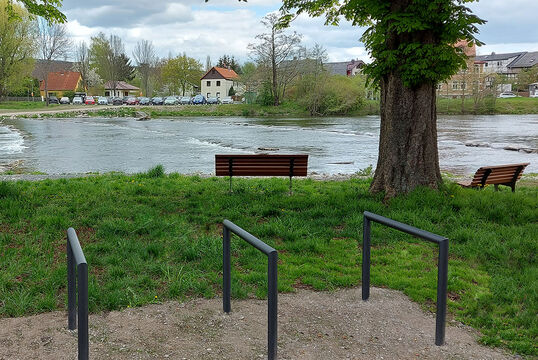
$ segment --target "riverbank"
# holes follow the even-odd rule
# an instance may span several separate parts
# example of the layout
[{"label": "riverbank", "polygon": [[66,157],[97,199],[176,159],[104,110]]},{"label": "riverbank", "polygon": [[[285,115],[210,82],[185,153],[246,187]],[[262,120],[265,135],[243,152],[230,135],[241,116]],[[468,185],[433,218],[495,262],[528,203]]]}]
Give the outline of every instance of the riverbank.
[{"label": "riverbank", "polygon": [[[449,267],[449,316],[481,331],[483,344],[506,347],[520,354],[537,355],[538,349],[534,341],[534,332],[538,325],[534,310],[538,303],[531,279],[537,277],[536,248],[538,188],[520,186],[514,194],[507,188],[495,193],[491,187],[482,191],[468,190],[447,182],[439,192],[423,189],[395,199],[387,206],[382,203],[382,196],[368,194],[369,178],[334,181],[294,180],[294,195],[288,196],[288,179],[235,179],[233,194],[228,193],[228,178],[168,175],[154,169],[146,173],[130,175],[118,174],[95,175],[86,178],[11,182],[0,182],[0,200],[2,271],[0,285],[5,300],[0,305],[0,316],[18,316],[65,309],[65,229],[71,225],[77,229],[90,269],[90,311],[95,312],[143,305],[153,302],[156,296],[162,300],[218,296],[221,282],[221,221],[227,217],[279,250],[279,292],[291,292],[305,287],[317,290],[329,290],[356,286],[360,281],[362,212],[368,210],[447,237],[451,240]],[[433,310],[436,294],[436,247],[380,226],[374,226],[372,256],[372,284],[402,291],[426,309]],[[266,297],[265,266],[258,253],[235,241],[232,247],[235,258],[232,291],[235,298]]]},{"label": "riverbank", "polygon": [[[14,106],[11,110],[8,103],[0,107],[0,117],[56,117],[61,118],[77,116],[108,117],[142,117],[136,112],[142,112],[153,118],[166,117],[218,116],[277,117],[310,117],[309,113],[294,102],[287,102],[277,107],[254,104],[199,105],[153,106],[79,106],[65,105],[61,106],[55,105],[47,108],[34,105],[26,107],[22,105]],[[462,108],[461,99],[454,99],[438,98],[437,109],[439,115],[459,115],[463,114],[478,115],[505,114],[538,114],[538,98],[519,98],[491,99],[484,99],[476,106],[473,99],[466,99]],[[362,108],[349,113],[327,115],[331,116],[350,116],[354,117],[370,115],[379,115],[379,102],[374,100],[366,100]]]}]

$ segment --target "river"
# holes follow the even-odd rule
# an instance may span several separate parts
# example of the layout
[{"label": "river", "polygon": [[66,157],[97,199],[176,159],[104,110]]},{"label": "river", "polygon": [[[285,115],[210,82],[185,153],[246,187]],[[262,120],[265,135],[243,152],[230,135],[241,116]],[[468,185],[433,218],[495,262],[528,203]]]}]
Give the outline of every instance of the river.
[{"label": "river", "polygon": [[[198,117],[164,118],[143,121],[127,118],[5,119],[0,124],[0,167],[17,162],[30,171],[38,171],[51,174],[120,171],[130,173],[144,171],[157,164],[162,164],[167,172],[194,173],[214,173],[214,154],[267,152],[274,153],[303,153],[309,155],[309,172],[333,174],[351,174],[377,163],[379,116],[368,116],[355,118],[339,117],[295,119],[280,119],[229,117]],[[525,173],[538,172],[538,115],[496,115],[492,116],[441,116],[438,120],[438,137],[440,164],[442,170],[458,174],[472,174],[479,166],[531,162]],[[533,153],[505,150],[505,147],[532,149]],[[481,145],[473,148],[470,144]]]}]

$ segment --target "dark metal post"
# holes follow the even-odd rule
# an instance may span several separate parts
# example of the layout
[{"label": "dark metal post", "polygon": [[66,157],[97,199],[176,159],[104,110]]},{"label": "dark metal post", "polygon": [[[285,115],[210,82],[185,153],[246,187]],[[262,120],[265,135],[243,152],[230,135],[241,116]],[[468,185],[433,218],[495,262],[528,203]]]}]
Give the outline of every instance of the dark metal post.
[{"label": "dark metal post", "polygon": [[230,180],[229,178],[230,186],[230,194],[232,191],[232,183],[233,165],[233,159],[231,158],[230,157],[228,161],[229,163],[229,174]]},{"label": "dark metal post", "polygon": [[88,267],[86,263],[82,263],[78,265],[78,315],[79,320],[78,333],[78,360],[89,360],[89,335],[88,312]]},{"label": "dark metal post", "polygon": [[437,303],[436,326],[435,344],[438,346],[444,345],[447,299],[448,264],[448,254],[449,244],[448,239],[443,241],[439,242],[438,274],[437,295]]},{"label": "dark metal post", "polygon": [[277,271],[278,254],[276,250],[268,254],[268,360],[272,360],[276,359],[277,353],[277,298],[278,294],[277,283],[278,280]]},{"label": "dark metal post", "polygon": [[67,273],[68,295],[68,329],[72,330],[76,329],[76,283],[75,279],[76,269],[76,265],[73,256],[72,248],[68,236],[67,241]]},{"label": "dark metal post", "polygon": [[363,237],[362,260],[362,300],[366,301],[369,299],[370,289],[370,249],[371,245],[370,234],[370,221],[365,215],[363,218]]},{"label": "dark metal post", "polygon": [[231,275],[230,252],[230,231],[225,225],[223,228],[223,311],[227,313],[231,312]]}]

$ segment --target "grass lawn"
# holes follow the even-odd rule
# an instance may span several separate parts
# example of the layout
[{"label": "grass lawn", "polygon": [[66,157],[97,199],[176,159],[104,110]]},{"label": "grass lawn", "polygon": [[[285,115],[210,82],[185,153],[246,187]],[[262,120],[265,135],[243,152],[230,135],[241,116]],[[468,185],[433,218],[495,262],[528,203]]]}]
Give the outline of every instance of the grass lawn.
[{"label": "grass lawn", "polygon": [[[465,114],[538,114],[538,98],[520,97],[514,98],[485,98],[475,107],[473,99],[469,98],[464,101]],[[438,97],[437,100],[437,108],[438,114],[452,115],[453,114],[461,114],[461,99],[446,98]]]},{"label": "grass lawn", "polygon": [[[5,112],[12,111],[18,111],[16,110],[25,111],[38,110],[42,110],[46,108],[46,103],[41,101],[11,101],[7,102],[0,102],[0,115],[4,110]],[[55,108],[59,108],[59,104],[50,104],[49,109]]]},{"label": "grass lawn", "polygon": [[[360,285],[361,271],[362,211],[368,210],[450,238],[449,278],[449,315],[482,331],[484,344],[506,347],[519,354],[538,355],[538,265],[538,188],[520,186],[514,194],[507,187],[496,193],[490,186],[482,191],[463,189],[449,183],[439,192],[421,189],[384,205],[381,197],[368,194],[369,180],[328,181],[294,180],[294,195],[288,196],[287,179],[234,179],[234,193],[228,194],[228,178],[187,177],[175,174],[163,175],[157,169],[144,174],[131,175],[111,174],[79,179],[0,183],[0,316],[20,316],[66,308],[66,229],[72,225],[77,231],[89,265],[90,277],[90,311],[119,309],[169,299],[182,299],[192,296],[220,296],[222,259],[221,222],[227,218],[279,250],[279,292],[290,292],[299,287],[327,290]],[[372,284],[400,290],[430,310],[434,310],[436,295],[436,246],[377,224],[372,224]],[[232,297],[266,296],[266,260],[264,255],[233,236]]]}]

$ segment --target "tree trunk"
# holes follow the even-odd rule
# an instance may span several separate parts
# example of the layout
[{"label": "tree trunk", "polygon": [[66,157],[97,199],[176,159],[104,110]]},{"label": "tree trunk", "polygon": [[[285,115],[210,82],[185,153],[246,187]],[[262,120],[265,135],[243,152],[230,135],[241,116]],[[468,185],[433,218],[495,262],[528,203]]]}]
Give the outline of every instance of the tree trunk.
[{"label": "tree trunk", "polygon": [[381,82],[381,125],[378,162],[370,191],[374,193],[383,191],[387,200],[401,193],[407,193],[419,186],[426,186],[437,189],[442,180],[439,168],[437,141],[435,84],[423,84],[414,89],[405,87],[397,73],[391,73],[383,78]]}]

